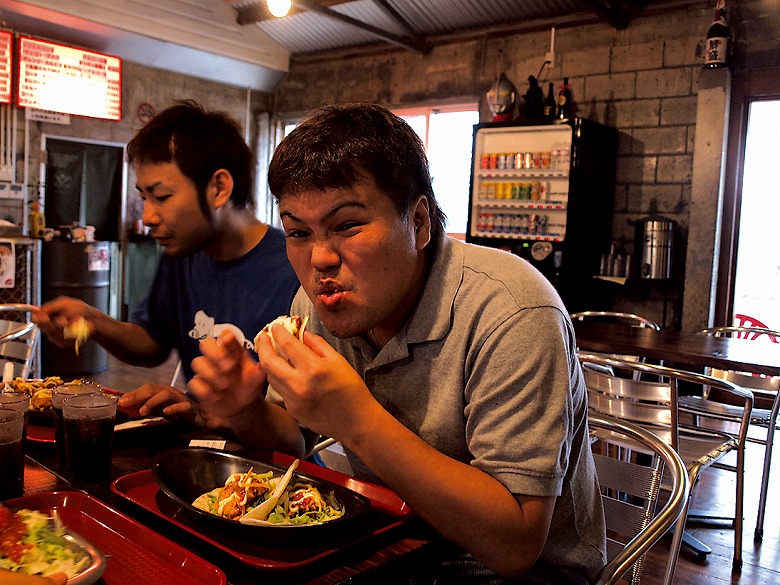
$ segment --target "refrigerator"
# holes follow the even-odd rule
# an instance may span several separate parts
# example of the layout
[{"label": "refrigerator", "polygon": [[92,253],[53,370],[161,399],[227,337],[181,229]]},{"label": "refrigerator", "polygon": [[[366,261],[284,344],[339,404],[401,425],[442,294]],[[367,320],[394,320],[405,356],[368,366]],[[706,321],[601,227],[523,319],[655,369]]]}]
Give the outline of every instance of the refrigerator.
[{"label": "refrigerator", "polygon": [[502,249],[526,259],[551,281],[558,291],[570,312],[591,309],[599,305],[593,277],[598,274],[601,255],[610,250],[618,133],[615,129],[587,119],[576,117],[561,123],[534,125],[500,122],[481,123],[474,126],[469,204],[466,240],[471,243]]}]

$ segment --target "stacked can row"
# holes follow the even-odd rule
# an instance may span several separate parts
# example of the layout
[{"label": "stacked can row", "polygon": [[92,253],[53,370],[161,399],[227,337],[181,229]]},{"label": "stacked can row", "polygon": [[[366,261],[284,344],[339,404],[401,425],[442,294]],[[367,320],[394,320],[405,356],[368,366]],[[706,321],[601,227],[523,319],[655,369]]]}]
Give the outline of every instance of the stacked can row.
[{"label": "stacked can row", "polygon": [[523,182],[497,181],[484,181],[480,183],[478,197],[483,200],[502,199],[533,200],[546,199],[547,184],[539,181]]},{"label": "stacked can row", "polygon": [[485,169],[550,169],[551,151],[540,151],[538,152],[521,152],[499,153],[490,153],[482,154],[480,158],[480,168]]},{"label": "stacked can row", "polygon": [[477,215],[477,230],[482,233],[507,234],[529,234],[544,233],[547,227],[548,219],[546,214],[523,213],[517,214],[485,212],[479,212]]}]

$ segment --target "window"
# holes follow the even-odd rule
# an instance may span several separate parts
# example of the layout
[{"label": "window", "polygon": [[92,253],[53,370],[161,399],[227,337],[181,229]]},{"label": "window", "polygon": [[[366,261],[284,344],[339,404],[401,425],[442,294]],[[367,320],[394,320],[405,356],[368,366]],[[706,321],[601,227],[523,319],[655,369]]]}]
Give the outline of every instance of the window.
[{"label": "window", "polygon": [[475,103],[452,106],[395,110],[396,114],[404,118],[423,140],[427,152],[433,183],[433,188],[440,206],[447,217],[446,226],[447,232],[458,237],[465,237],[468,213],[469,195],[472,161],[473,126],[479,122],[478,105]]},{"label": "window", "polygon": [[[403,118],[422,139],[428,156],[434,191],[438,202],[446,216],[446,232],[464,239],[467,223],[472,160],[473,126],[479,122],[478,103],[471,103],[442,107],[429,107],[394,110],[396,114]],[[293,130],[297,122],[286,121],[283,126],[284,137]]]}]

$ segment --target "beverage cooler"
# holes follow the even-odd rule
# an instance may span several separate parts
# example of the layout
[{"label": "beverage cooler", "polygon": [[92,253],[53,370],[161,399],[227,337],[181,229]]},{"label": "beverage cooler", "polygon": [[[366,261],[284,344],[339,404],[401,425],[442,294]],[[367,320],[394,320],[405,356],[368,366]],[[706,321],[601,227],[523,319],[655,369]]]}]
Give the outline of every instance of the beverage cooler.
[{"label": "beverage cooler", "polygon": [[600,255],[610,247],[611,237],[617,143],[617,130],[586,119],[573,118],[563,123],[531,126],[512,123],[482,123],[474,126],[467,241],[477,244],[506,250],[527,260],[544,274],[559,291],[569,311],[591,309],[599,305],[593,280],[599,269]]}]

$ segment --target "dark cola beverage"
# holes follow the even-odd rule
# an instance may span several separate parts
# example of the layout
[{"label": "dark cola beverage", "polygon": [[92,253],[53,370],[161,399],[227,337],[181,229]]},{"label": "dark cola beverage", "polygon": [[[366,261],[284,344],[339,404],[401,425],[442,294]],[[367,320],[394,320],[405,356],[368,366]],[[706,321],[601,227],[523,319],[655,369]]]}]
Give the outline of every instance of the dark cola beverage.
[{"label": "dark cola beverage", "polygon": [[0,462],[2,462],[2,473],[0,473],[0,500],[8,499],[23,496],[24,474],[24,454],[21,439],[10,442],[0,443]]},{"label": "dark cola beverage", "polygon": [[96,418],[69,418],[65,416],[64,421],[64,429],[66,452],[66,459],[69,467],[71,483],[76,486],[82,486],[106,483],[110,480],[113,431],[115,422],[114,417]]}]

